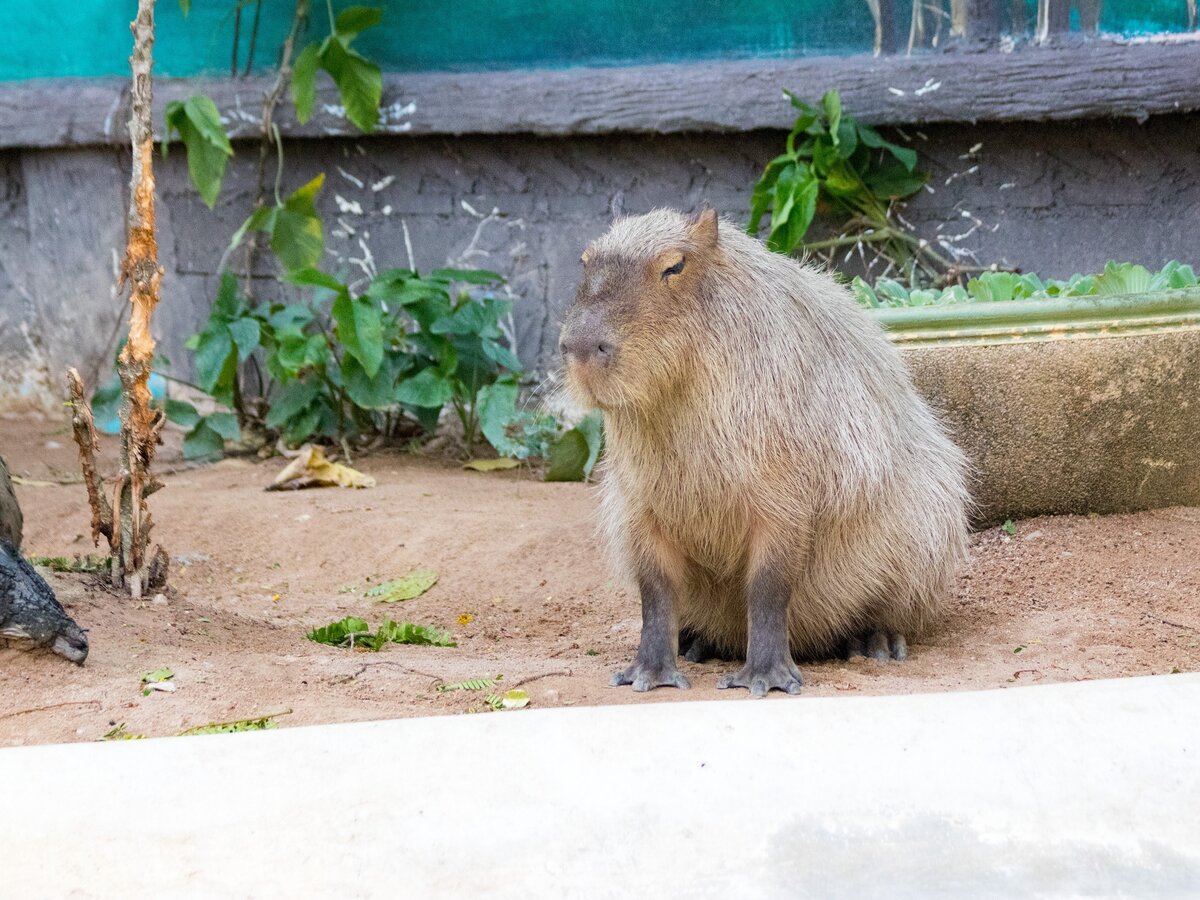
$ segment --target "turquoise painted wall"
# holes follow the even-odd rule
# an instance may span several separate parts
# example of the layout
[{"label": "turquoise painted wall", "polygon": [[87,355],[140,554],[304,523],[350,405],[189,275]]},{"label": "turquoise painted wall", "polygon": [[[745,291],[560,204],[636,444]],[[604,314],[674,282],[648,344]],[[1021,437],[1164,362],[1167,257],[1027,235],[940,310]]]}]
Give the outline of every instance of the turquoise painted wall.
[{"label": "turquoise painted wall", "polygon": [[[860,53],[872,49],[874,25],[864,0],[420,0],[382,0],[386,10],[383,26],[361,38],[362,51],[390,70],[484,70],[540,66],[611,65],[688,60]],[[130,41],[128,23],[136,10],[136,0],[0,0],[0,20],[8,23],[0,57],[0,80],[69,76],[126,75]],[[229,72],[236,0],[193,0],[190,16],[185,20],[175,0],[158,0],[157,73],[172,76]],[[1101,19],[1103,31],[1134,34],[1187,30],[1187,0],[1106,0]],[[289,22],[295,0],[262,0],[262,15],[254,68],[270,68]],[[912,0],[895,0],[898,34],[907,36]],[[253,0],[243,11],[240,65],[245,63]],[[324,16],[324,4],[316,0],[313,16]],[[1032,15],[1036,0],[1027,0]],[[338,0],[337,9],[351,4]]]}]

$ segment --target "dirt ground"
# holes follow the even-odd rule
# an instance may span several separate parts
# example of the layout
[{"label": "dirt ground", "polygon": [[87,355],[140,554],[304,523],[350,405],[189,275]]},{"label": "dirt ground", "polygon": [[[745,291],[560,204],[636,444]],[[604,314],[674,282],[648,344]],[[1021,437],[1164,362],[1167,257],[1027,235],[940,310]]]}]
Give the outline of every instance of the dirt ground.
[{"label": "dirt ground", "polygon": [[[174,559],[166,600],[135,602],[108,591],[97,576],[46,574],[68,610],[90,632],[91,654],[82,669],[46,653],[0,648],[0,745],[96,740],[118,724],[147,736],[171,735],[188,727],[290,710],[279,726],[485,711],[481,692],[438,693],[436,683],[503,675],[503,685],[527,690],[535,707],[748,698],[746,692],[717,692],[715,682],[731,663],[682,664],[693,690],[660,689],[641,695],[607,685],[610,672],[626,664],[636,649],[640,620],[636,595],[613,582],[592,533],[595,486],[544,483],[523,472],[475,473],[419,456],[385,453],[354,461],[379,480],[376,489],[263,493],[283,462],[234,459],[192,469],[179,463],[176,435],[159,456],[168,486],[151,499],[157,536]],[[766,702],[803,702],[803,697],[980,689],[1200,670],[1200,508],[1175,508],[1134,515],[1043,518],[1019,522],[1013,538],[995,528],[974,537],[972,559],[938,633],[915,645],[903,664],[860,659],[801,666],[807,686],[799,699],[774,693]],[[25,553],[62,556],[90,552],[88,511],[68,430],[56,422],[0,418],[0,453],[26,482],[16,488],[26,516]],[[307,641],[309,629],[352,614],[376,624],[385,617],[448,629],[458,642],[455,648],[390,645],[379,653],[344,650]],[[428,594],[388,607],[363,596],[364,589],[417,568],[434,568],[441,578]],[[177,691],[142,696],[140,674],[163,667],[174,669]],[[112,466],[115,443],[106,439],[103,460]]]}]

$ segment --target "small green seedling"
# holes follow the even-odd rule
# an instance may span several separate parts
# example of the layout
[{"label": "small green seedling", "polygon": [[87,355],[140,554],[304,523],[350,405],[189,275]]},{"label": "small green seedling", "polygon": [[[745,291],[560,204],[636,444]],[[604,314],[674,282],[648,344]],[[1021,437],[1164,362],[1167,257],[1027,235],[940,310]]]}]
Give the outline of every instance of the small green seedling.
[{"label": "small green seedling", "polygon": [[1007,519],[1001,527],[1001,531],[1011,537],[1016,535],[1017,531],[1017,527],[1011,519]]}]

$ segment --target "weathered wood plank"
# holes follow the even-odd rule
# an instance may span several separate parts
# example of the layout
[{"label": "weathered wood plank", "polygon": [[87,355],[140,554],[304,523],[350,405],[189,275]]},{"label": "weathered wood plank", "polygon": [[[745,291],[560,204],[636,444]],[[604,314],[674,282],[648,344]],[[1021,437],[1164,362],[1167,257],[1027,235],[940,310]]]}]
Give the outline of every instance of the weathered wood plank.
[{"label": "weathered wood plank", "polygon": [[[892,123],[1064,120],[1095,117],[1136,117],[1200,109],[1200,41],[1180,40],[1120,44],[1092,43],[1047,48],[1023,47],[1012,52],[948,52],[907,57],[862,57],[735,61],[597,69],[591,68],[490,73],[391,73],[386,76],[381,134],[529,133],[557,135],[629,132],[741,131],[790,125],[791,110],[780,94],[782,87],[813,97],[834,86],[843,92],[843,106],[867,122]],[[52,146],[123,143],[128,100],[118,82],[56,80],[0,85],[0,146]],[[235,139],[255,137],[265,78],[161,80],[155,90],[160,122],[162,105],[202,89],[216,100]],[[286,103],[275,119],[286,136],[311,137],[358,134],[342,114],[331,84],[320,89],[314,118],[300,126]]]}]

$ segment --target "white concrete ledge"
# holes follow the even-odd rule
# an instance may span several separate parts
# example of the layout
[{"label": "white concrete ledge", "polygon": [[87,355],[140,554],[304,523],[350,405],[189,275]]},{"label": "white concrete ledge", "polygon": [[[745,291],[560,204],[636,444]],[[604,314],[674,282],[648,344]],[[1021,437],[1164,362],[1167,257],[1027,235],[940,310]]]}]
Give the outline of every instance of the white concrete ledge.
[{"label": "white concrete ledge", "polygon": [[613,897],[662,898],[1195,896],[1200,868],[1200,675],[1187,675],[943,695],[686,703],[503,713],[292,729],[252,734],[1,750],[0,877],[5,897]]}]

